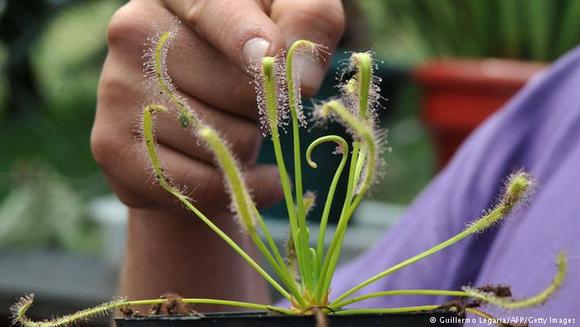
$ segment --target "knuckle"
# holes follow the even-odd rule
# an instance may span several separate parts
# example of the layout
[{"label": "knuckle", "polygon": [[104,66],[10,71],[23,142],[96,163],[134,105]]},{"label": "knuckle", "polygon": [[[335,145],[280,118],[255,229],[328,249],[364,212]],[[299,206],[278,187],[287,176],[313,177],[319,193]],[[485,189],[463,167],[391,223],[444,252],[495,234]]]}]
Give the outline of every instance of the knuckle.
[{"label": "knuckle", "polygon": [[264,201],[264,197],[267,197],[269,192],[265,192],[263,186],[264,181],[258,175],[257,177],[255,173],[251,172],[252,173],[246,173],[245,178],[246,184],[250,191],[253,201],[260,203]]},{"label": "knuckle", "polygon": [[93,128],[91,133],[90,142],[92,155],[96,163],[105,171],[109,168],[113,158],[115,158],[120,146],[116,140],[107,133],[104,133],[97,122]]},{"label": "knuckle", "polygon": [[[218,11],[215,7],[209,8],[211,6],[215,6],[216,1],[202,0],[193,1],[185,15],[185,20],[189,25],[194,27],[199,26],[198,31],[203,36],[213,40],[216,44],[229,45],[234,46],[238,50],[242,48],[243,44],[246,40],[249,32],[254,33],[254,30],[238,29],[239,24],[247,19],[246,14],[239,10],[239,6],[235,2],[239,0],[224,0],[220,2]],[[229,22],[226,24],[215,24],[215,22]]]},{"label": "knuckle", "polygon": [[209,173],[205,174],[204,178],[200,180],[199,171],[189,172],[186,180],[200,181],[192,185],[192,191],[193,199],[197,202],[210,206],[216,205],[218,206],[222,204],[225,197],[224,181],[218,169],[212,169]]},{"label": "knuckle", "polygon": [[236,83],[231,91],[231,101],[236,100],[238,108],[243,108],[242,115],[250,118],[254,118],[257,113],[255,109],[257,105],[257,98],[255,92],[254,87],[251,83],[251,81],[249,78],[239,83]]},{"label": "knuckle", "polygon": [[272,179],[265,178],[261,171],[255,170],[247,173],[246,176],[246,182],[251,194],[253,200],[259,207],[272,204],[279,200],[277,194],[274,190]]},{"label": "knuckle", "polygon": [[253,123],[245,121],[237,126],[232,125],[226,133],[225,137],[232,145],[232,150],[242,163],[252,162],[256,159],[261,141],[261,135],[259,129]]},{"label": "knuckle", "polygon": [[333,34],[340,35],[345,27],[345,17],[343,8],[340,2],[334,1],[302,1],[297,3],[298,7],[296,11],[300,13],[304,20],[309,21],[313,21],[323,25],[328,33],[332,32]]},{"label": "knuckle", "polygon": [[144,200],[142,197],[132,194],[124,192],[120,192],[118,190],[115,194],[121,203],[130,208],[139,209],[147,208],[151,206],[152,202]]},{"label": "knuckle", "polygon": [[[104,102],[113,101],[126,98],[128,85],[126,79],[106,73],[104,73],[101,78],[99,82],[98,93],[98,97],[99,101]],[[108,108],[111,106],[100,106],[104,108]]]},{"label": "knuckle", "polygon": [[[123,162],[124,158],[131,154],[134,149],[134,144],[129,133],[125,134],[124,132],[117,129],[112,130],[111,126],[116,126],[115,122],[105,118],[107,116],[98,112],[90,136],[90,146],[92,155],[95,161],[104,172],[109,173],[118,173],[126,168],[117,164]],[[97,111],[102,110],[102,106],[99,106]]]},{"label": "knuckle", "polygon": [[118,46],[128,44],[139,38],[135,38],[136,33],[142,34],[144,28],[143,24],[138,20],[139,14],[131,2],[117,10],[112,17],[109,23],[107,31],[107,38],[109,46]]},{"label": "knuckle", "polygon": [[91,134],[91,149],[94,159],[101,168],[112,190],[117,196],[122,203],[131,208],[147,208],[162,205],[164,196],[169,198],[159,186],[150,187],[149,179],[135,178],[135,175],[148,174],[148,173],[141,164],[136,165],[127,165],[122,163],[126,161],[127,156],[133,153],[128,149],[132,148],[132,144],[125,144],[123,140],[100,133],[96,127]]},{"label": "knuckle", "polygon": [[109,181],[112,189],[121,203],[125,205],[130,208],[140,209],[147,208],[156,207],[156,202],[152,200],[150,196],[147,193],[143,194],[137,193],[125,188],[124,186],[119,185],[113,181]]},{"label": "knuckle", "polygon": [[188,8],[185,15],[185,19],[188,24],[192,25],[196,25],[205,10],[208,3],[208,1],[204,0],[198,0],[196,1],[191,1],[191,3]]}]

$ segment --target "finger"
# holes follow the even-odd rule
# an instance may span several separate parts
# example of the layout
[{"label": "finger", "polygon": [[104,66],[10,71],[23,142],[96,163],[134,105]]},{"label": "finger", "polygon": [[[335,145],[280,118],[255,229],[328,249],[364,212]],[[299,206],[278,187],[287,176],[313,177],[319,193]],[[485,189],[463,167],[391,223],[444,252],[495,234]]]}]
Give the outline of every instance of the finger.
[{"label": "finger", "polygon": [[[111,65],[105,65],[99,87],[99,109],[97,113],[97,119],[111,128],[133,132],[134,138],[142,135],[139,129],[140,123],[133,117],[140,117],[143,109],[139,104],[146,98],[138,82],[140,75],[125,68],[120,71],[110,72]],[[258,126],[255,122],[215,109],[191,97],[184,95],[191,107],[204,122],[218,130],[231,147],[233,152],[242,163],[253,163],[256,159],[262,139]],[[185,154],[210,164],[214,163],[213,155],[202,146],[192,134],[191,130],[182,128],[179,124],[175,113],[169,113],[157,115],[157,136],[159,142]],[[119,108],[120,104],[129,104],[127,108]],[[107,62],[114,60],[114,56],[108,56]],[[108,126],[113,122],[114,126]]]},{"label": "finger", "polygon": [[302,65],[302,73],[301,80],[305,95],[313,95],[319,89],[328,68],[329,60],[329,56],[335,49],[344,29],[345,21],[343,8],[340,0],[277,0],[272,4],[271,11],[272,20],[279,26],[288,47],[296,40],[303,39],[312,41],[327,47],[329,53],[321,53],[323,60],[314,60],[309,57],[296,58],[299,65]]},{"label": "finger", "polygon": [[[250,77],[207,42],[187,28],[182,26],[177,34],[177,38],[168,54],[167,63],[168,72],[178,90],[222,110],[257,121],[256,98]],[[155,1],[146,1],[131,1],[115,13],[109,25],[108,38],[110,55],[115,58],[118,67],[128,73],[133,72],[135,76],[135,86],[144,89],[143,69],[142,57],[146,40],[164,28],[170,29],[175,27],[173,14],[166,8]]]},{"label": "finger", "polygon": [[263,208],[271,206],[279,202],[283,199],[283,194],[278,167],[274,165],[261,164],[249,167],[243,172],[245,181],[251,195],[258,208]]},{"label": "finger", "polygon": [[[122,202],[131,207],[138,208],[143,207],[158,206],[170,208],[176,205],[176,199],[155,182],[153,171],[148,162],[145,147],[141,142],[135,142],[125,147],[109,148],[116,154],[103,167],[105,174]],[[192,159],[174,150],[163,145],[159,145],[158,152],[165,170],[175,186],[192,199],[193,204],[209,216],[228,212],[231,200],[225,189],[222,171],[214,167]],[[270,165],[256,165],[248,168],[244,173],[245,180],[254,200],[258,207],[270,206],[283,198],[277,168]]]},{"label": "finger", "polygon": [[281,44],[280,31],[261,6],[256,0],[163,0],[169,9],[194,30],[196,34],[207,40],[241,69],[247,71],[249,65],[260,62],[262,57],[275,54],[285,44]]},{"label": "finger", "polygon": [[174,46],[168,55],[167,64],[169,74],[178,89],[191,96],[222,110],[235,115],[258,121],[258,114],[256,96],[252,80],[247,74],[243,72],[204,40],[188,29],[181,28]]},{"label": "finger", "polygon": [[[101,166],[112,186],[123,202],[132,207],[143,207],[159,203],[175,207],[175,201],[164,191],[155,185],[142,142],[133,132],[139,124],[135,119],[138,108],[127,110],[122,103],[133,103],[142,97],[138,89],[134,89],[133,83],[128,83],[129,79],[118,80],[107,76],[112,76],[105,69],[99,87],[99,99],[95,122],[91,135],[91,146],[95,160]],[[196,189],[198,193],[193,194],[196,200],[206,208],[214,210],[226,208],[229,201],[223,191],[223,180],[218,169],[210,165],[193,159],[171,148],[160,145],[160,155],[168,165],[169,173],[174,176],[176,181],[185,183],[190,191]],[[274,168],[248,168],[247,170],[248,186],[256,192],[256,201],[261,205],[271,204],[280,192],[276,191],[279,180]],[[157,134],[162,130],[156,125]],[[268,170],[261,174],[260,169]],[[108,57],[107,62],[112,59]]]},{"label": "finger", "polygon": [[[220,131],[220,134],[232,150],[235,156],[244,164],[253,163],[256,161],[262,140],[262,136],[258,127],[254,122],[228,114],[219,112],[191,98],[192,106],[204,123]],[[191,128],[184,129],[180,127],[176,114],[162,114],[157,116],[157,134],[158,142],[191,157],[205,162],[209,164],[214,164],[215,159],[212,153],[206,149],[194,134]]]}]

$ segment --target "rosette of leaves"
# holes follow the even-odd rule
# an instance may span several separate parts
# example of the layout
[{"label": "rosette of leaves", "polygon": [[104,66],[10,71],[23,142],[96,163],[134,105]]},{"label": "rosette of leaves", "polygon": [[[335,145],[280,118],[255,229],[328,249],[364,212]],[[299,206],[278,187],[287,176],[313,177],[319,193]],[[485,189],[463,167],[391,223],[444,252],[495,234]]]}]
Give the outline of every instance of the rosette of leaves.
[{"label": "rosette of leaves", "polygon": [[[382,166],[381,153],[385,141],[384,134],[378,127],[376,111],[379,107],[378,78],[373,76],[374,65],[371,53],[353,53],[346,69],[352,71],[352,78],[339,86],[340,97],[316,105],[311,119],[319,126],[332,119],[341,122],[354,137],[351,144],[338,135],[327,135],[312,141],[305,154],[301,153],[299,129],[305,127],[307,120],[301,106],[299,69],[294,62],[296,53],[309,54],[316,58],[324,50],[322,46],[306,40],[297,41],[286,52],[275,57],[266,57],[254,67],[258,105],[264,132],[270,136],[278,167],[286,205],[290,232],[285,256],[273,241],[267,225],[252,199],[252,193],[245,183],[243,169],[218,131],[199,118],[172,83],[166,67],[167,54],[177,33],[177,27],[173,30],[161,32],[150,39],[151,47],[147,51],[145,68],[152,94],[162,94],[144,107],[141,125],[143,144],[155,181],[232,248],[274,289],[290,303],[290,307],[218,299],[178,298],[181,304],[214,304],[266,311],[289,315],[341,315],[361,313],[395,313],[432,310],[440,308],[459,309],[454,306],[437,304],[407,307],[385,308],[349,309],[347,305],[376,297],[418,295],[448,296],[472,300],[480,305],[488,304],[506,308],[519,308],[537,305],[549,298],[563,282],[566,269],[566,257],[559,254],[557,272],[552,283],[537,295],[523,299],[515,299],[505,292],[499,292],[494,288],[465,288],[461,290],[393,290],[357,295],[367,286],[444,249],[474,234],[480,233],[503,220],[529,196],[533,183],[531,176],[521,171],[516,172],[509,178],[497,204],[458,234],[371,277],[342,294],[331,294],[331,283],[340,256],[342,244],[350,219],[357,207],[379,177]],[[199,209],[190,198],[170,176],[158,152],[155,137],[155,119],[156,115],[174,115],[177,128],[191,129],[192,133],[213,155],[224,176],[226,188],[230,196],[232,212],[241,228],[253,241],[265,260],[272,268],[273,274],[269,273]],[[329,142],[336,146],[333,153],[340,160],[331,183],[320,220],[319,235],[311,235],[306,217],[317,199],[312,193],[304,190],[302,169],[318,169],[317,163],[312,160],[312,154],[319,145]],[[28,319],[25,314],[33,301],[31,296],[22,298],[13,308],[14,321],[26,327],[48,327],[64,325],[115,309],[145,304],[158,305],[170,301],[165,298],[131,301],[120,299],[63,317],[39,322]],[[340,178],[347,178],[346,195],[342,202],[338,224],[329,246],[325,249],[326,225],[337,184]],[[293,142],[293,175],[288,171],[280,142],[281,129],[288,125]],[[461,308],[484,317],[488,314],[472,306]],[[343,171],[347,161],[351,161],[349,171]]]}]

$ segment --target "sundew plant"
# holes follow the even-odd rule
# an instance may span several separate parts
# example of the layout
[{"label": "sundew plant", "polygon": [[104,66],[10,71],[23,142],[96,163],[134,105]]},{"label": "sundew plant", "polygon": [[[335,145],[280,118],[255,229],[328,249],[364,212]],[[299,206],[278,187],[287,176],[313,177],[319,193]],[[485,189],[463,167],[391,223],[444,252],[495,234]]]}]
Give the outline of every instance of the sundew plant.
[{"label": "sundew plant", "polygon": [[[33,321],[25,315],[33,301],[32,295],[21,298],[12,308],[14,322],[27,327],[48,327],[66,325],[117,309],[131,313],[130,307],[143,304],[158,307],[171,301],[184,305],[197,304],[215,304],[287,315],[343,315],[365,313],[396,313],[438,310],[455,310],[490,318],[480,307],[486,305],[515,309],[539,305],[548,299],[563,282],[567,264],[563,252],[558,256],[555,276],[551,284],[534,296],[522,299],[512,298],[510,289],[504,286],[468,287],[458,290],[397,289],[361,295],[365,287],[471,236],[498,224],[528,198],[533,186],[533,178],[520,170],[509,177],[496,205],[458,234],[369,278],[342,294],[331,294],[331,286],[349,221],[357,207],[380,175],[385,134],[379,129],[376,111],[379,107],[378,78],[372,75],[375,65],[370,52],[353,53],[346,68],[352,77],[339,86],[340,97],[315,105],[311,119],[307,119],[302,107],[298,68],[293,61],[297,54],[319,57],[322,46],[306,40],[297,41],[286,52],[275,57],[265,57],[254,69],[259,111],[263,130],[270,137],[278,167],[286,205],[290,231],[285,253],[278,248],[252,198],[252,191],[246,186],[243,170],[227,143],[217,130],[199,118],[173,84],[167,70],[166,58],[177,32],[176,28],[158,34],[150,39],[151,46],[145,53],[145,71],[153,98],[143,109],[141,126],[143,145],[156,182],[230,246],[289,303],[288,307],[231,300],[198,298],[164,298],[136,300],[117,299],[99,306],[49,320]],[[273,273],[271,274],[196,207],[193,201],[168,174],[159,155],[155,137],[155,117],[159,115],[174,115],[177,128],[189,129],[198,141],[212,153],[225,178],[225,187],[231,199],[231,209],[243,231],[254,243]],[[323,143],[334,143],[338,164],[323,206],[318,235],[311,235],[306,218],[317,200],[312,192],[305,191],[302,178],[302,170],[319,168],[311,155]],[[457,299],[449,303],[406,307],[349,309],[348,305],[378,297],[409,295],[448,296]],[[328,135],[315,139],[302,154],[300,143],[300,128],[305,128],[309,120],[320,126],[331,120],[342,123],[352,136],[352,143],[337,135]],[[327,236],[326,228],[337,185],[341,178],[347,178],[347,186],[335,232]],[[288,170],[280,140],[286,129],[293,139],[293,174]],[[325,237],[332,237],[329,247],[325,247]]]}]

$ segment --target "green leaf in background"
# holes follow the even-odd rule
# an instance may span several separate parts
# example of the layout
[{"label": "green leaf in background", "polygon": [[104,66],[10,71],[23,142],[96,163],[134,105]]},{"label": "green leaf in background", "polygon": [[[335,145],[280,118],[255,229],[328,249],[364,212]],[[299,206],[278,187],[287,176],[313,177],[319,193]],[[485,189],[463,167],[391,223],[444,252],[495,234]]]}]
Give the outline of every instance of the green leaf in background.
[{"label": "green leaf in background", "polygon": [[101,0],[81,2],[64,10],[48,24],[41,38],[34,48],[34,64],[43,95],[47,102],[51,104],[49,108],[55,115],[75,117],[75,111],[82,110],[93,110],[93,108],[72,108],[85,99],[95,99],[97,84],[106,49],[106,32],[109,19],[120,5],[120,0]]},{"label": "green leaf in background", "polygon": [[570,0],[564,8],[561,16],[561,23],[558,35],[556,35],[557,41],[555,47],[555,56],[568,50],[573,46],[576,46],[580,41],[580,1],[576,0]]},{"label": "green leaf in background", "polygon": [[[486,54],[491,51],[490,44],[491,39],[493,36],[492,26],[493,24],[492,7],[489,0],[472,0],[470,1],[462,1],[461,3],[465,5],[465,9],[466,15],[464,16],[465,28],[467,32],[471,31],[474,40],[477,44],[478,48],[476,52],[471,55],[476,56],[479,54]],[[468,27],[471,22],[471,29]]]},{"label": "green leaf in background", "polygon": [[496,2],[498,5],[499,27],[501,28],[500,33],[496,35],[499,48],[498,53],[503,53],[502,57],[515,58],[522,54],[521,48],[522,35],[520,31],[521,27],[521,23],[519,20],[519,12],[525,8],[518,7],[518,0],[500,0]]},{"label": "green leaf in background", "polygon": [[83,198],[67,183],[65,179],[44,166],[33,166],[27,165],[18,169],[13,189],[0,203],[0,247],[21,248],[46,248],[61,249],[69,251],[93,251],[98,249],[99,235],[95,225],[85,214],[85,203]]},{"label": "green leaf in background", "polygon": [[539,60],[542,58],[546,58],[550,51],[549,46],[551,42],[550,38],[552,26],[552,15],[555,7],[545,0],[528,0],[526,8],[527,9],[525,26],[527,27],[527,33],[529,44],[530,44],[531,58]]},{"label": "green leaf in background", "polygon": [[[491,57],[546,61],[553,60],[580,43],[580,0],[440,0],[436,1],[426,0],[385,0],[379,1],[369,0],[360,3],[364,16],[373,17],[388,15],[389,19],[372,19],[368,20],[372,35],[381,35],[376,41],[379,56],[388,61],[400,62],[408,64],[410,59],[401,53],[417,54],[416,49],[424,49],[417,61],[423,60],[433,57],[461,57],[476,58]],[[405,43],[394,43],[393,40],[407,39]]]}]

